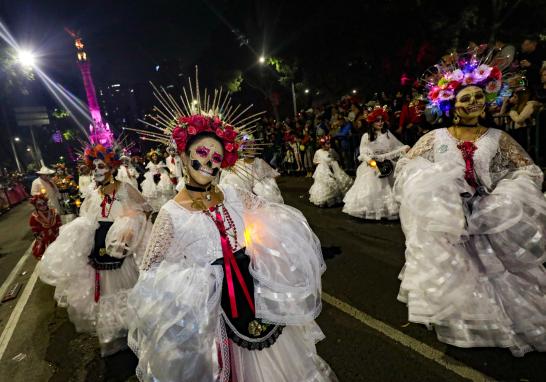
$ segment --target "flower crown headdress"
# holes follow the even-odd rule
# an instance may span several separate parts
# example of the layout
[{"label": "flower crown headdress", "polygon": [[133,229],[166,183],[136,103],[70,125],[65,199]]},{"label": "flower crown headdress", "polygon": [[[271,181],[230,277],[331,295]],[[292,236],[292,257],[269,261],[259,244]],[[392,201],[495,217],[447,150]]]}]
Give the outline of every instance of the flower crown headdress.
[{"label": "flower crown headdress", "polygon": [[29,198],[29,202],[33,205],[36,206],[37,202],[40,200],[45,201],[43,202],[48,202],[48,197],[46,193],[40,193],[35,195],[34,195]]},{"label": "flower crown headdress", "polygon": [[390,122],[389,121],[389,116],[385,105],[384,107],[376,106],[373,111],[370,112],[367,117],[367,123],[371,123],[375,122],[378,117],[382,117],[383,121],[386,123]]},{"label": "flower crown headdress", "polygon": [[503,77],[506,81],[506,75],[504,76],[499,66],[505,66],[500,64],[499,58],[493,59],[493,55],[494,51],[490,51],[488,54],[481,56],[479,49],[475,49],[459,54],[453,53],[444,57],[441,62],[430,68],[423,74],[421,81],[424,86],[429,103],[428,107],[432,109],[438,114],[450,115],[450,113],[456,93],[461,89],[468,86],[477,86],[483,89],[485,93],[487,103],[491,103],[496,100],[503,87]]},{"label": "flower crown headdress", "polygon": [[97,159],[103,160],[108,166],[112,168],[116,168],[121,165],[121,161],[119,155],[114,148],[108,148],[100,144],[98,144],[85,148],[83,155],[84,163],[90,168],[92,169],[93,161]]},{"label": "flower crown headdress", "polygon": [[230,93],[221,89],[215,89],[209,93],[205,88],[203,96],[199,86],[197,66],[196,69],[195,85],[188,78],[189,88],[183,87],[183,91],[178,100],[163,88],[158,88],[152,83],[153,93],[160,106],[154,106],[153,112],[149,117],[152,121],[139,120],[153,130],[131,129],[140,133],[141,139],[160,143],[168,146],[174,144],[180,153],[185,151],[189,140],[193,137],[204,132],[212,133],[221,140],[224,148],[224,156],[221,166],[224,169],[232,170],[239,175],[250,176],[246,171],[244,166],[238,166],[237,161],[240,156],[253,156],[262,149],[265,144],[255,141],[249,142],[242,139],[256,131],[256,124],[260,119],[263,112],[246,115],[253,105],[243,108],[239,105],[232,105]]}]

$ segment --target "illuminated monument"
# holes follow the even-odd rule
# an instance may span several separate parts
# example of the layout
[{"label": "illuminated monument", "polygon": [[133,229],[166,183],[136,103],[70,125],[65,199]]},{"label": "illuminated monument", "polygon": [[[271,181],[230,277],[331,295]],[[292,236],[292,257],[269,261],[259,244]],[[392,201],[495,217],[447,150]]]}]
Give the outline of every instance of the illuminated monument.
[{"label": "illuminated monument", "polygon": [[77,59],[86,92],[88,105],[91,116],[93,122],[90,126],[90,141],[94,144],[101,144],[107,147],[111,147],[113,143],[114,139],[113,135],[108,124],[103,120],[97,99],[94,84],[92,79],[89,61],[87,59],[87,55],[84,49],[84,45],[82,39],[79,34],[67,28],[65,28],[68,34],[74,39],[77,52]]}]

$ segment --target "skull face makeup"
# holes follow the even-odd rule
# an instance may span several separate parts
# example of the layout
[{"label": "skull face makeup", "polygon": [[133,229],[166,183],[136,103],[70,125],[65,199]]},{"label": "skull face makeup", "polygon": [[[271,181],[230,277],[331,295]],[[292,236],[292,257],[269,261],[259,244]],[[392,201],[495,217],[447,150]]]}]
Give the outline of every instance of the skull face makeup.
[{"label": "skull face makeup", "polygon": [[36,202],[35,207],[38,211],[42,211],[43,212],[47,211],[49,207],[48,206],[48,202],[45,200],[41,199]]},{"label": "skull face makeup", "polygon": [[188,169],[188,174],[193,181],[197,184],[203,186],[210,184],[219,173],[223,158],[224,152],[223,145],[214,138],[205,136],[193,142],[189,149],[189,154],[184,153],[183,158],[184,163]]},{"label": "skull face makeup", "polygon": [[93,159],[93,176],[96,183],[101,184],[105,183],[111,176],[111,170],[108,166],[104,161],[99,159],[95,159],[94,161]]},{"label": "skull face makeup", "polygon": [[468,123],[476,120],[481,116],[485,109],[485,95],[482,89],[476,86],[468,86],[460,91],[456,96],[455,109],[456,114],[458,115],[463,123]]}]

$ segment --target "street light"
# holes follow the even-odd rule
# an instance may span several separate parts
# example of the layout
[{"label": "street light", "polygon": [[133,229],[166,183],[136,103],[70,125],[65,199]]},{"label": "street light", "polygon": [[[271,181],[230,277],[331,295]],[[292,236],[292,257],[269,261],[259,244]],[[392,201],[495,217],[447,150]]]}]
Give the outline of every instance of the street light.
[{"label": "street light", "polygon": [[30,51],[26,50],[20,50],[18,53],[17,60],[23,67],[30,68],[34,66],[36,62],[36,58],[34,54]]},{"label": "street light", "polygon": [[262,56],[264,55],[260,56],[258,61],[259,61],[260,64],[264,64],[266,60],[264,56]]},{"label": "street light", "polygon": [[307,94],[309,93],[309,89],[305,89],[304,91],[306,95]]},{"label": "street light", "polygon": [[14,137],[14,141],[17,142],[21,141],[20,140],[20,138],[18,137]]},{"label": "street light", "polygon": [[356,88],[355,90],[354,88],[352,91],[353,94],[356,94],[357,92]]}]

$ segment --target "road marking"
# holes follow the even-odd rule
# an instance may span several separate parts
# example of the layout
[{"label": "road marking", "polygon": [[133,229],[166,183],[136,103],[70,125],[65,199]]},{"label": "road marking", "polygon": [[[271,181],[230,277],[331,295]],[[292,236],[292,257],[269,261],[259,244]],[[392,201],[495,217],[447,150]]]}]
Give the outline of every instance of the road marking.
[{"label": "road marking", "polygon": [[381,333],[404,346],[431,360],[462,377],[474,381],[485,382],[494,381],[494,379],[448,356],[442,352],[411,337],[374,318],[329,294],[322,292],[322,299],[327,303],[356,319],[371,328]]},{"label": "road marking", "polygon": [[35,268],[24,289],[14,309],[11,314],[9,319],[0,337],[0,361],[2,359],[19,321],[21,315],[28,301],[36,283],[38,276],[38,267]]},{"label": "road marking", "polygon": [[11,272],[6,280],[2,285],[0,288],[0,298],[2,298],[15,279],[18,275],[21,269],[25,263],[28,258],[30,257],[32,247],[32,243],[27,250],[25,252]]}]

